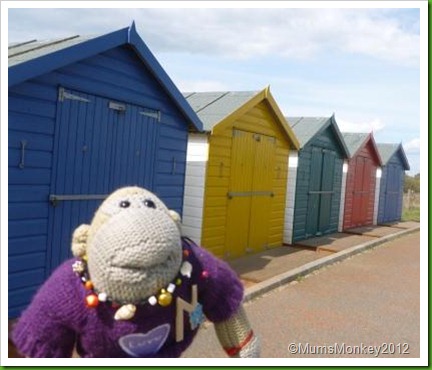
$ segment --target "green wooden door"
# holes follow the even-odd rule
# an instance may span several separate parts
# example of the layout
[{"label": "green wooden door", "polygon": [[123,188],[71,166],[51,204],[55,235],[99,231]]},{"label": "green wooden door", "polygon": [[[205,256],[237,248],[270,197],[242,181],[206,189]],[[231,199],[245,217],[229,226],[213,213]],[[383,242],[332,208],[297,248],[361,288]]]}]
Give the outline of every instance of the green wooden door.
[{"label": "green wooden door", "polygon": [[306,219],[306,237],[317,236],[327,232],[330,227],[332,202],[334,190],[334,175],[336,155],[334,151],[313,147],[311,153],[311,161],[308,200],[308,207]]},{"label": "green wooden door", "polygon": [[320,203],[321,179],[322,177],[322,150],[319,148],[313,147],[312,150],[310,170],[309,190],[308,195],[308,207],[306,221],[306,237],[308,237],[316,235],[318,231],[319,211]]},{"label": "green wooden door", "polygon": [[331,208],[333,196],[334,188],[334,176],[336,153],[332,151],[327,150],[323,152],[323,157],[321,190],[320,199],[319,218],[318,233],[324,233],[330,228],[331,212]]}]

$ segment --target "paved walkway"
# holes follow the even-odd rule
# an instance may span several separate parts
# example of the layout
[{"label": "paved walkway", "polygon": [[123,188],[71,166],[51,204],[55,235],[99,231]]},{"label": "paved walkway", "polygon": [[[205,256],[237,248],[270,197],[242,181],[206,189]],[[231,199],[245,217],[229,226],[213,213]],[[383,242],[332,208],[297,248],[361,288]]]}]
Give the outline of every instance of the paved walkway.
[{"label": "paved walkway", "polygon": [[256,254],[243,257],[229,262],[232,268],[238,273],[246,288],[253,286],[257,283],[263,282],[311,262],[320,260],[336,253],[348,250],[353,247],[370,243],[377,243],[384,238],[388,237],[419,228],[419,223],[413,222],[402,222],[389,226],[383,226],[365,227],[352,229],[348,232],[331,234],[298,242],[294,245],[290,246],[284,246],[272,249]]},{"label": "paved walkway", "polygon": [[[420,256],[420,232],[414,232],[371,249],[354,257],[320,270],[307,277],[283,286],[246,303],[245,307],[254,329],[262,338],[262,357],[270,358],[301,357],[368,357],[375,358],[375,354],[358,354],[342,353],[335,355],[323,355],[299,353],[290,353],[287,346],[291,343],[313,346],[344,346],[346,352],[352,351],[355,346],[375,346],[382,351],[393,352],[393,354],[382,354],[378,357],[420,357],[420,278],[419,274]],[[227,357],[219,345],[212,325],[208,324],[201,329],[196,340],[186,353],[184,357]]]}]

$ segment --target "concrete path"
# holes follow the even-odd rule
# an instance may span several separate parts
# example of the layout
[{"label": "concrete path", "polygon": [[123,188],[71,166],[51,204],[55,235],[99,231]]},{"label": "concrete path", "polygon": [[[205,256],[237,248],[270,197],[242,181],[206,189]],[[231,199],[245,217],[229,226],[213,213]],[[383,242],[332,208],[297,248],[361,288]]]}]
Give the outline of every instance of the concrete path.
[{"label": "concrete path", "polygon": [[[257,283],[264,282],[272,278],[315,261],[319,261],[334,254],[350,250],[358,246],[366,248],[370,245],[374,245],[380,242],[420,228],[420,224],[413,222],[401,222],[390,226],[379,226],[351,229],[349,232],[329,234],[321,237],[316,237],[298,242],[294,245],[284,246],[268,250],[257,254],[249,255],[228,262],[233,269],[238,273],[246,288],[253,286]],[[339,258],[335,254],[334,258]]]},{"label": "concrete path", "polygon": [[[319,270],[310,275],[271,291],[247,303],[245,307],[255,331],[260,335],[262,342],[262,357],[270,358],[279,357],[367,357],[376,358],[376,348],[391,354],[380,354],[379,357],[420,357],[420,275],[420,232],[414,232],[381,245],[344,261]],[[183,357],[227,357],[220,347],[211,324],[207,324],[200,331],[196,340]],[[332,346],[340,352],[343,346],[346,353],[326,354],[290,353],[288,346],[294,342],[297,349],[300,343],[303,349],[309,345],[310,351],[323,351],[322,346]],[[355,345],[365,351],[366,346],[376,346],[373,354],[354,354]]]}]

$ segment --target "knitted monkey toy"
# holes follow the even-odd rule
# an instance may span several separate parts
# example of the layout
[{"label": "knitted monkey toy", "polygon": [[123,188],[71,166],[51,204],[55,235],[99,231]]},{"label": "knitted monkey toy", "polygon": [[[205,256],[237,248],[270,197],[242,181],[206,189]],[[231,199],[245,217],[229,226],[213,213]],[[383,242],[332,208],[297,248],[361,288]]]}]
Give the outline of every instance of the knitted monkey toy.
[{"label": "knitted monkey toy", "polygon": [[71,357],[75,347],[81,357],[178,357],[191,344],[204,317],[213,322],[220,343],[230,357],[259,357],[259,343],[251,328],[242,305],[243,289],[241,282],[227,264],[186,238],[180,236],[180,218],[176,212],[168,210],[162,201],[151,192],[137,187],[128,187],[117,190],[106,199],[97,211],[90,225],[80,225],[73,234],[72,250],[75,257],[59,266],[36,294],[31,304],[23,313],[14,330],[13,339],[19,351],[27,357]]}]

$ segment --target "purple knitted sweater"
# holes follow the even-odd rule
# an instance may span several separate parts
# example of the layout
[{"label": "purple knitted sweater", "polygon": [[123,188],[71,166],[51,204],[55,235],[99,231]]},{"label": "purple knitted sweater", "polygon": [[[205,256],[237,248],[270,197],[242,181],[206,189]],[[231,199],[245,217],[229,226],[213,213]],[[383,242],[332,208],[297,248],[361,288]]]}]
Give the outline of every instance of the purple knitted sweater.
[{"label": "purple knitted sweater", "polygon": [[[176,305],[175,300],[167,307],[147,304],[138,306],[134,317],[130,320],[120,321],[114,320],[115,309],[102,302],[95,308],[86,308],[85,297],[88,293],[77,276],[71,269],[75,259],[71,259],[59,266],[36,294],[30,306],[24,311],[13,332],[13,339],[19,351],[28,357],[71,357],[75,343],[79,355],[83,357],[178,357],[191,343],[199,327],[192,328],[188,313],[184,313],[184,339],[176,343],[175,332]],[[238,310],[243,297],[243,287],[237,276],[226,263],[218,259],[202,248],[191,244],[188,260],[193,266],[192,277],[184,280],[174,293],[174,298],[179,296],[187,302],[191,302],[191,285],[198,284],[198,300],[207,319],[213,322],[219,322],[227,319]],[[148,350],[149,342],[151,347],[160,349],[156,353],[149,355]]]}]

